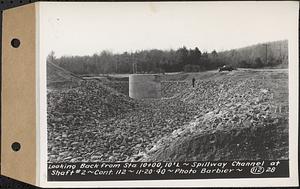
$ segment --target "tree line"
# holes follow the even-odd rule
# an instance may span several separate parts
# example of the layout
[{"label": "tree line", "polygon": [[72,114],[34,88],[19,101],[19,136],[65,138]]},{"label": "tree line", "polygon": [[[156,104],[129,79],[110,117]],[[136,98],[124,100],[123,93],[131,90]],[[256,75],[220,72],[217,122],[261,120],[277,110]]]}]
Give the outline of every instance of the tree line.
[{"label": "tree line", "polygon": [[254,68],[272,67],[281,64],[287,64],[287,41],[276,41],[278,42],[265,43],[234,50],[219,52],[215,51],[209,52],[201,52],[198,47],[192,49],[188,49],[184,46],[175,50],[160,50],[156,49],[148,50],[144,50],[133,52],[126,52],[118,54],[114,54],[106,50],[91,56],[63,56],[57,59],[54,52],[50,53],[47,60],[52,62],[67,70],[79,75],[90,74],[103,74],[118,73],[122,74],[129,73],[153,73],[176,72],[196,72],[216,69],[221,66],[226,65],[230,65],[235,67]]}]

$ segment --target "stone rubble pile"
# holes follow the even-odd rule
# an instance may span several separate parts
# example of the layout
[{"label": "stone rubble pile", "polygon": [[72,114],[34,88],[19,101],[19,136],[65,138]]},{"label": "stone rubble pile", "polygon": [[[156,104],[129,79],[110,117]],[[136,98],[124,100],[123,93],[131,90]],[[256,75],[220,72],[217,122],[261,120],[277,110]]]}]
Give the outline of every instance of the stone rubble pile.
[{"label": "stone rubble pile", "polygon": [[[140,105],[132,99],[114,90],[103,85],[97,81],[82,81],[79,85],[73,88],[62,90],[48,90],[47,100],[48,143],[49,161],[52,162],[66,161],[72,159],[72,157],[87,155],[89,151],[90,151],[97,147],[95,144],[102,139],[100,138],[95,138],[95,134],[92,130],[96,127],[98,127],[101,122],[116,116],[130,112],[137,108]],[[112,130],[100,130],[100,132],[105,132],[108,134],[114,130],[114,128],[109,128]],[[80,151],[85,154],[79,154]]]},{"label": "stone rubble pile", "polygon": [[184,102],[195,105],[199,108],[198,113],[198,118],[201,122],[201,130],[210,129],[230,129],[236,127],[247,126],[262,126],[267,123],[272,122],[277,120],[279,115],[276,113],[277,105],[272,99],[274,95],[275,91],[272,91],[265,86],[263,81],[254,79],[242,80],[223,79],[218,81],[208,81],[200,82],[198,88],[186,90],[180,97]]},{"label": "stone rubble pile", "polygon": [[193,136],[200,133],[222,132],[240,128],[249,128],[264,127],[288,121],[288,102],[278,103],[276,96],[277,89],[273,87],[279,81],[257,79],[257,77],[237,78],[226,76],[219,79],[198,80],[194,89],[189,80],[177,81],[162,81],[162,99],[148,99],[136,101],[97,81],[89,81],[81,82],[79,86],[65,90],[54,90],[48,91],[48,144],[49,162],[71,162],[90,161],[94,162],[107,161],[113,162],[118,161],[136,161],[151,160],[151,157],[155,157],[156,153],[175,143],[180,143],[182,137]]},{"label": "stone rubble pile", "polygon": [[187,81],[162,81],[161,84],[161,89],[162,97],[167,98],[173,97],[175,95],[173,94],[178,94],[182,92],[185,89],[189,87],[189,85]]},{"label": "stone rubble pile", "polygon": [[103,84],[109,87],[114,89],[119,92],[128,96],[129,94],[129,82],[127,81],[106,81],[108,82],[103,82]]},{"label": "stone rubble pile", "polygon": [[[197,107],[197,114],[192,121],[180,128],[174,131],[169,135],[164,137],[153,145],[151,149],[141,155],[140,161],[150,161],[156,159],[157,156],[161,156],[163,150],[165,152],[170,145],[178,143],[186,136],[190,137],[198,135],[202,133],[212,133],[218,131],[230,131],[236,129],[266,127],[270,125],[278,125],[279,123],[288,123],[288,104],[280,105],[274,100],[275,90],[267,87],[269,84],[262,80],[252,79],[240,79],[224,78],[221,80],[207,80],[198,82],[197,87],[184,90],[177,98],[188,104],[191,106]],[[162,159],[166,160],[170,157],[166,156]],[[179,148],[175,144],[175,148]],[[172,149],[175,151],[179,149]],[[289,141],[284,141],[286,143]]]}]

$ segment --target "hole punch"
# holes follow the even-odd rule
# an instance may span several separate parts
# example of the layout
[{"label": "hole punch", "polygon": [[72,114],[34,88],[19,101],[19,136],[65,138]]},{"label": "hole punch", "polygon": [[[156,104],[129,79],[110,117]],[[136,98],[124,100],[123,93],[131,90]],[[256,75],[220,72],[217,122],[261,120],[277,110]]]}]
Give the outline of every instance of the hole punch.
[{"label": "hole punch", "polygon": [[19,47],[21,43],[19,39],[14,38],[14,39],[11,40],[11,46],[15,48],[18,48]]},{"label": "hole punch", "polygon": [[21,144],[17,142],[14,142],[11,146],[14,152],[15,151],[16,152],[20,150],[21,148]]}]

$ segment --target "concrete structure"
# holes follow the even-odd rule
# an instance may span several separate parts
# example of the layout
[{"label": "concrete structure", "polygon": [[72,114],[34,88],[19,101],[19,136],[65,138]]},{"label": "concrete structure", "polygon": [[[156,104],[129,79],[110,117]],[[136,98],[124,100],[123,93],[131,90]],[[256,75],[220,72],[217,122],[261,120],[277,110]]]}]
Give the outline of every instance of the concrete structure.
[{"label": "concrete structure", "polygon": [[129,76],[129,96],[132,98],[136,99],[155,98],[161,98],[161,80],[159,75],[147,74],[133,74]]}]

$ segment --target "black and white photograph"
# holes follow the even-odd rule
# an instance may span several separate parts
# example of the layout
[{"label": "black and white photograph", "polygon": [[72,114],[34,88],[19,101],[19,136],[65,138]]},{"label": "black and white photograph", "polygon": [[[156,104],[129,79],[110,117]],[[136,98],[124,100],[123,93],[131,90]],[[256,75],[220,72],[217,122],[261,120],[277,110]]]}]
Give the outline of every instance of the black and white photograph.
[{"label": "black and white photograph", "polygon": [[[157,162],[219,162],[227,161],[251,163],[256,161],[289,160],[291,151],[289,149],[289,130],[297,125],[289,125],[289,66],[297,62],[290,62],[290,13],[289,4],[266,3],[216,2],[212,3],[194,2],[145,3],[75,3],[55,5],[49,3],[48,9],[44,8],[43,29],[49,35],[44,39],[46,59],[47,87],[47,164],[72,163],[116,163]],[[55,10],[55,14],[50,14],[51,10]]]}]

